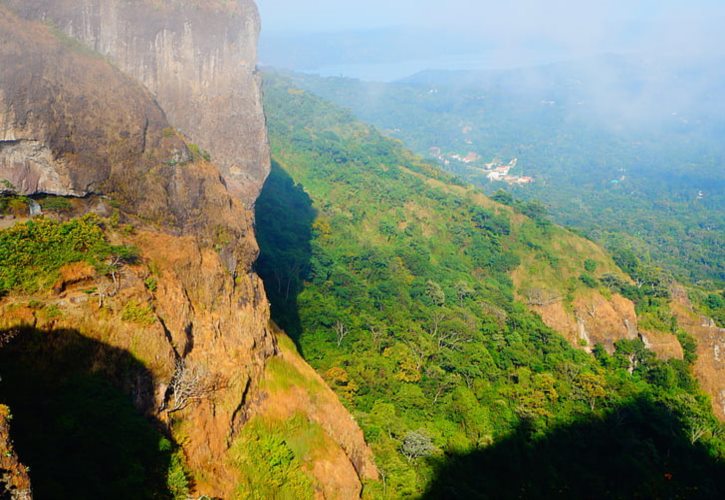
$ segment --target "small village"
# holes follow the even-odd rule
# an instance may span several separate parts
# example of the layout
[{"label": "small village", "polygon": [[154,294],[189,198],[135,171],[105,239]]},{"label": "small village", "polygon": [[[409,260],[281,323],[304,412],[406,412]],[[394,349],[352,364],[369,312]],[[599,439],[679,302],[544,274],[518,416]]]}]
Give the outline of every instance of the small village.
[{"label": "small village", "polygon": [[454,163],[463,164],[470,169],[478,171],[482,173],[492,182],[504,182],[510,185],[526,185],[534,182],[533,178],[529,176],[512,175],[510,172],[518,165],[518,159],[514,158],[505,165],[500,159],[495,159],[487,163],[482,163],[483,159],[476,152],[469,152],[466,156],[456,153],[448,154],[443,152],[441,148],[433,146],[430,150],[430,154],[438,160],[445,166],[449,166]]}]

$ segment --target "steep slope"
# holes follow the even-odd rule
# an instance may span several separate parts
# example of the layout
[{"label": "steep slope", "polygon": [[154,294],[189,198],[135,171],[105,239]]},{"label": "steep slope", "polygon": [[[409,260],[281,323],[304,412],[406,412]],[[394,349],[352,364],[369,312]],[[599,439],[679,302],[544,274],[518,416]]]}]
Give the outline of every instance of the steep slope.
[{"label": "steep slope", "polygon": [[[646,344],[656,344],[642,329],[656,324],[639,302],[635,308],[630,278],[597,245],[550,223],[537,205],[504,200],[508,205],[495,202],[437,169],[340,109],[300,89],[278,74],[265,76],[265,100],[274,162],[271,174],[257,204],[257,228],[261,251],[258,269],[265,280],[274,318],[295,338],[304,356],[352,409],[374,451],[385,483],[370,495],[420,495],[433,483],[440,498],[468,498],[474,484],[486,484],[492,494],[498,484],[513,497],[529,495],[532,491],[569,492],[572,497],[654,496],[694,491],[720,492],[721,486],[696,470],[722,471],[723,452],[721,428],[692,375],[691,358],[663,351],[659,360]],[[584,467],[567,459],[565,448],[574,435],[582,448],[599,450]],[[557,302],[560,315],[547,318],[551,325],[561,316],[561,334],[546,325],[536,307]],[[608,431],[600,423],[620,419],[621,432]],[[676,468],[678,480],[669,484],[662,471]],[[482,467],[489,451],[500,468]],[[520,469],[524,456],[536,474]],[[669,326],[661,333],[674,342]],[[461,474],[452,474],[460,460]],[[553,464],[567,464],[559,472]],[[657,302],[649,296],[642,304]],[[673,432],[661,436],[662,427]]]},{"label": "steep slope", "polygon": [[122,0],[9,0],[6,4],[23,16],[48,22],[64,33],[107,57],[127,74],[144,84],[154,95],[172,123],[204,149],[208,150],[221,170],[232,192],[240,195],[246,206],[252,206],[269,170],[269,155],[258,78],[256,74],[256,53],[260,22],[256,6],[252,0],[215,1],[200,1],[177,0],[161,2],[150,0],[129,2]]},{"label": "steep slope", "polygon": [[[275,401],[263,387],[267,364],[278,352],[262,283],[251,268],[258,251],[246,209],[205,154],[174,129],[149,92],[96,53],[42,22],[23,21],[0,6],[0,131],[0,177],[3,181],[2,210],[9,204],[25,214],[0,233],[0,333],[12,333],[13,340],[0,351],[1,397],[18,416],[18,454],[29,456],[37,495],[55,497],[76,494],[99,497],[109,488],[126,497],[195,493],[226,497],[245,493],[243,469],[228,456],[244,424]],[[363,480],[376,479],[376,470],[361,434],[332,393],[323,398],[300,402],[297,412],[304,421],[319,421],[327,448],[354,473],[337,479],[349,492],[360,492]],[[29,206],[40,202],[48,217],[23,223]],[[92,481],[79,483],[76,475],[85,465],[98,469]],[[312,475],[321,457],[303,456],[304,476]],[[311,488],[329,494],[333,484],[323,474]],[[309,377],[307,373],[289,384],[305,384]],[[74,451],[63,458],[54,454],[69,447]],[[181,445],[180,455],[164,436]],[[303,362],[289,351],[285,358]],[[72,200],[49,195],[73,195]],[[139,421],[134,410],[148,417]]]}]

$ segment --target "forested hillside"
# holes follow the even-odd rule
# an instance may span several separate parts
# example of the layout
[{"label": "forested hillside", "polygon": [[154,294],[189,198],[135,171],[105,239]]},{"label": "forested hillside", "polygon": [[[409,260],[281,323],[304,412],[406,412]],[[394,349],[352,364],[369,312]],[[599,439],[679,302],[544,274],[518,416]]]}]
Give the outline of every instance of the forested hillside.
[{"label": "forested hillside", "polygon": [[[521,198],[544,201],[557,222],[578,229],[611,250],[631,250],[653,265],[662,267],[679,279],[699,283],[713,291],[721,290],[725,278],[724,229],[725,191],[722,104],[717,98],[725,84],[721,63],[693,61],[674,69],[634,58],[611,57],[516,70],[480,72],[426,72],[396,83],[376,83],[293,74],[296,84],[354,112],[357,117],[381,128],[388,135],[402,140],[418,154],[437,159],[444,168],[492,193],[503,187]],[[516,158],[518,162],[511,175],[533,177],[533,183],[521,186],[489,181],[485,164],[499,160],[505,164]]]},{"label": "forested hillside", "polygon": [[[274,162],[271,175],[256,206],[256,225],[261,254],[257,267],[272,302],[273,318],[294,338],[303,356],[328,382],[354,414],[374,452],[382,481],[367,486],[366,495],[387,498],[427,495],[432,498],[559,496],[596,498],[653,497],[715,497],[723,494],[725,445],[722,425],[715,419],[692,374],[692,358],[661,360],[648,350],[640,338],[618,340],[611,354],[601,346],[588,346],[594,355],[575,348],[520,301],[520,280],[512,277],[523,269],[532,280],[549,278],[551,288],[567,295],[566,304],[593,289],[607,297],[636,287],[606,254],[587,241],[550,223],[539,204],[500,198],[510,206],[494,202],[406,150],[402,145],[276,74],[265,74],[265,103]],[[646,285],[637,303],[656,304],[657,286]]]}]

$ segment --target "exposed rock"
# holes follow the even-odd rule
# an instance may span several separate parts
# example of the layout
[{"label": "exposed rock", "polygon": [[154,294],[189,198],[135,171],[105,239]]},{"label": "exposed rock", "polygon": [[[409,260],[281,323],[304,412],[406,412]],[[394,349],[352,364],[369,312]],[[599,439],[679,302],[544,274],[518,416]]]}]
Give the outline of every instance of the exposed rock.
[{"label": "exposed rock", "polygon": [[683,351],[676,337],[668,332],[650,332],[640,331],[634,305],[631,301],[616,293],[608,298],[596,291],[576,295],[570,309],[566,307],[562,299],[551,301],[538,305],[529,303],[529,307],[540,315],[546,324],[566,337],[573,345],[589,351],[596,344],[602,344],[608,352],[614,352],[614,344],[619,340],[641,338],[650,349],[661,359],[682,359]]},{"label": "exposed rock", "polygon": [[639,335],[648,349],[656,353],[659,359],[683,359],[684,353],[682,346],[676,336],[670,333],[653,331],[640,331]]},{"label": "exposed rock", "polygon": [[192,0],[176,0],[161,2],[149,0],[11,0],[6,3],[23,16],[52,22],[59,30],[109,58],[126,73],[142,83],[153,93],[173,124],[211,154],[213,160],[220,168],[231,190],[240,194],[248,207],[253,204],[269,171],[269,153],[261,98],[260,81],[256,71],[256,55],[260,21],[256,6],[252,0],[211,0],[203,2]]},{"label": "exposed rock", "polygon": [[163,133],[170,127],[163,113],[148,92],[99,57],[91,57],[55,34],[45,24],[23,22],[3,8],[0,12],[0,27],[3,42],[0,47],[0,178],[10,181],[19,193],[26,195],[40,193],[81,196],[96,192],[105,192],[118,196],[130,210],[139,209],[146,191],[142,187],[155,172],[172,178],[169,163],[176,158],[188,162],[190,154],[183,140],[175,134]]},{"label": "exposed rock", "polygon": [[697,342],[697,358],[694,369],[696,375],[704,391],[710,395],[713,409],[718,418],[725,421],[725,329],[717,327],[711,319],[704,317],[696,312],[688,298],[687,293],[682,287],[676,286],[672,290],[672,297],[671,308],[677,319],[679,326],[693,336]]},{"label": "exposed rock", "polygon": [[20,462],[14,450],[10,436],[10,422],[11,418],[10,409],[6,406],[0,404],[0,498],[8,498],[12,500],[32,500],[32,495],[31,486],[27,468]]},{"label": "exposed rock", "polygon": [[[0,6],[0,107],[4,134],[34,146],[3,157],[0,173],[28,194],[36,192],[39,184],[23,162],[23,152],[41,150],[49,161],[40,168],[39,178],[59,179],[57,186],[47,183],[40,190],[60,194],[103,193],[116,201],[126,218],[151,230],[139,233],[136,243],[161,273],[155,304],[158,318],[153,334],[143,336],[144,354],[140,356],[152,369],[157,387],[169,383],[179,357],[207,365],[226,382],[207,403],[193,406],[176,416],[194,424],[195,431],[183,445],[191,467],[210,477],[210,493],[220,489],[225,449],[248,390],[263,370],[265,360],[275,352],[274,340],[268,328],[269,311],[262,284],[250,269],[258,250],[242,204],[228,193],[217,168],[202,161],[193,162],[185,142],[171,127],[148,91],[99,57],[53,33],[45,24],[20,20]],[[135,351],[137,334],[113,323],[104,323],[93,312],[85,310],[68,325],[115,347]],[[150,301],[140,277],[99,298],[101,303],[113,294],[119,309],[129,300]],[[146,411],[158,411],[164,401],[148,401],[153,395],[137,397],[138,406]],[[74,302],[84,307],[97,307],[98,302],[66,301],[55,305],[64,309]],[[58,292],[74,280],[69,279],[58,285]],[[19,323],[34,324],[27,318],[18,318]],[[111,291],[110,283],[97,288]]]},{"label": "exposed rock", "polygon": [[[119,211],[122,220],[138,228],[133,233],[111,232],[114,244],[135,244],[141,251],[141,264],[123,267],[112,280],[81,266],[64,268],[55,291],[14,302],[12,296],[0,300],[0,327],[32,326],[47,331],[73,330],[115,350],[129,352],[142,363],[149,379],[140,386],[131,375],[118,378],[114,359],[104,359],[100,350],[96,367],[131,395],[138,410],[165,424],[182,447],[195,480],[196,493],[225,497],[232,496],[238,474],[225,457],[237,431],[254,412],[249,402],[259,400],[259,384],[269,359],[277,353],[275,338],[269,327],[269,307],[261,282],[251,269],[258,252],[249,214],[236,194],[231,192],[216,166],[195,156],[147,89],[87,48],[41,22],[22,20],[0,3],[0,149],[0,178],[8,179],[21,194],[45,193],[91,197],[74,201],[74,213]],[[222,99],[205,85],[256,85],[250,71],[248,83],[235,80],[226,69],[239,63],[238,44],[254,42],[249,30],[256,33],[256,13],[248,2],[169,2],[165,5],[143,1],[63,2],[9,2],[26,15],[44,17],[43,8],[73,16],[81,12],[82,24],[70,20],[66,32],[82,32],[103,45],[112,31],[109,26],[123,26],[130,38],[113,38],[115,51],[128,46],[127,61],[144,61],[138,70],[158,72],[159,83],[173,78],[176,43],[200,43],[197,49],[186,47],[183,58],[198,53],[213,68],[190,83],[193,92],[210,91],[193,106],[210,105],[206,112],[226,107],[236,114],[227,120],[245,120],[245,113],[261,118],[260,96],[230,94]],[[338,401],[328,416],[310,401],[309,414],[318,418],[355,477],[351,491],[361,488],[360,478],[375,477],[375,468],[360,431]],[[203,397],[185,405],[174,405],[173,385],[181,367],[197,370],[206,378]],[[257,157],[266,151],[266,137],[221,135],[232,147],[245,151],[244,161],[259,161],[260,171],[250,167],[250,178],[264,179],[265,162]],[[148,33],[138,33],[139,25],[154,27],[161,49],[152,56],[145,55]],[[58,308],[60,316],[49,318],[26,306],[31,299]],[[200,123],[211,126],[211,115],[193,107],[174,111],[189,119],[195,112]],[[147,315],[141,325],[123,317],[129,304],[134,304]],[[180,93],[175,98],[194,101],[194,95],[182,92],[184,79],[193,77],[182,68],[176,83]],[[235,31],[224,27],[242,19],[252,23]],[[246,181],[232,172],[239,192]],[[243,99],[239,109],[225,98]],[[231,43],[216,54],[213,44]],[[145,283],[151,276],[154,281],[153,291]],[[246,148],[246,141],[254,141],[257,147]],[[312,466],[324,470],[323,462]]]}]

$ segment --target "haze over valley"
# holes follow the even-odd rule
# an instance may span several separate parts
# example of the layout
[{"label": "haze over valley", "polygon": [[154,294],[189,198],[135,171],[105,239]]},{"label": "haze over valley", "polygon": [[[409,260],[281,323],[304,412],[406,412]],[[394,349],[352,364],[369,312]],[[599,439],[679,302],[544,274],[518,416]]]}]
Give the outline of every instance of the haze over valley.
[{"label": "haze over valley", "polygon": [[86,498],[215,499],[725,498],[725,105],[725,6],[718,0],[565,1],[371,0],[301,2],[290,0],[7,0],[0,3],[0,499]]}]

